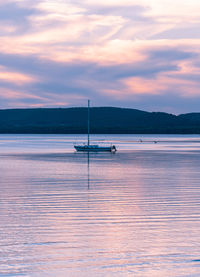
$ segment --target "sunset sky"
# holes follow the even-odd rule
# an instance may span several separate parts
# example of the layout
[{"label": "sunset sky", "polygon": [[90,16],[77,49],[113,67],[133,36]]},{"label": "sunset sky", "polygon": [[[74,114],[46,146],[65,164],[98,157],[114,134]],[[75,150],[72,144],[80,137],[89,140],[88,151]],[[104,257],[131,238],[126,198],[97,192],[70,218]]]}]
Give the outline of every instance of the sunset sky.
[{"label": "sunset sky", "polygon": [[44,0],[0,0],[0,108],[60,107],[82,106],[87,105],[87,98],[91,99],[93,106],[114,106],[135,108],[150,111],[162,111],[174,113],[200,112],[200,0],[103,0],[99,1],[95,0]]}]

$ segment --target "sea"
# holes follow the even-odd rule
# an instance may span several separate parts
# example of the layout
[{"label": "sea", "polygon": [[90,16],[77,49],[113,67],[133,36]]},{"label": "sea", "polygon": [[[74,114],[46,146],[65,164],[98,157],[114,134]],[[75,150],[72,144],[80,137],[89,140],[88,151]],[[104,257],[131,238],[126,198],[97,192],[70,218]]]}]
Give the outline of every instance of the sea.
[{"label": "sea", "polygon": [[143,277],[200,277],[200,135],[90,135],[93,143],[103,145],[115,144],[118,151],[114,153],[77,153],[74,149],[74,144],[84,143],[87,139],[86,135],[0,135],[0,276],[51,277],[118,277],[124,276]]}]

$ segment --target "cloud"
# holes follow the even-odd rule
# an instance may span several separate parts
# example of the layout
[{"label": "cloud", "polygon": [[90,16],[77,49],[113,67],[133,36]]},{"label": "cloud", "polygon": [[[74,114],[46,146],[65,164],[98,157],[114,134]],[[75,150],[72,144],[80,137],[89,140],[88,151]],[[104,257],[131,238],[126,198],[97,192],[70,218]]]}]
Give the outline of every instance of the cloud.
[{"label": "cloud", "polygon": [[168,39],[172,40],[172,39],[176,40],[181,39],[200,39],[200,21],[199,23],[187,24],[182,24],[182,26],[176,26],[173,28],[168,29],[160,33],[158,33],[152,36],[151,39]]},{"label": "cloud", "polygon": [[16,36],[26,32],[30,29],[29,17],[35,15],[39,12],[35,9],[30,7],[25,8],[18,3],[20,2],[14,1],[4,1],[5,2],[0,2],[0,24],[1,22],[0,35],[3,36]]},{"label": "cloud", "polygon": [[36,81],[37,80],[33,77],[26,74],[24,74],[17,72],[10,71],[3,67],[0,67],[0,81],[3,81],[9,83],[13,83],[17,85],[21,85],[28,83],[32,83]]},{"label": "cloud", "polygon": [[39,106],[49,106],[82,105],[88,97],[97,105],[113,105],[152,109],[157,105],[160,110],[167,110],[184,107],[187,99],[191,110],[196,106],[194,99],[199,100],[200,96],[198,91],[199,83],[199,70],[198,59],[200,54],[199,45],[198,27],[200,23],[197,11],[200,4],[193,0],[189,3],[185,0],[171,2],[167,0],[160,2],[156,0],[119,0],[101,1],[93,0],[73,1],[53,0],[49,1],[39,0],[34,1],[26,0],[0,1],[0,97],[3,107],[20,106],[26,107]]}]

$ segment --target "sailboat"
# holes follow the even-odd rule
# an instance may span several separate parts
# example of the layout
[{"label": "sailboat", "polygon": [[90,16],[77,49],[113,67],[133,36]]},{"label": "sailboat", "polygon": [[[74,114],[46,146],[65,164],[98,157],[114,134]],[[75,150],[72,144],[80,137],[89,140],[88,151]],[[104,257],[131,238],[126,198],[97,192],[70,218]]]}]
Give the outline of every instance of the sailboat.
[{"label": "sailboat", "polygon": [[74,147],[76,150],[77,151],[94,152],[116,152],[117,150],[115,145],[107,146],[100,146],[95,144],[90,144],[90,100],[88,100],[88,140],[87,144],[79,145],[74,145]]}]

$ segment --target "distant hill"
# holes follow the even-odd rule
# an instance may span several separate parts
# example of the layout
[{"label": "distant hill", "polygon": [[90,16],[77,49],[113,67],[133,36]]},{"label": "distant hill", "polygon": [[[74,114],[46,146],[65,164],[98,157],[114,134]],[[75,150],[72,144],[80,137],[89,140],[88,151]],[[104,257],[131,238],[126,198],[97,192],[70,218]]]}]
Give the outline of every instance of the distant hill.
[{"label": "distant hill", "polygon": [[[200,113],[196,113],[182,114],[178,116],[171,114],[159,112],[148,112],[134,109],[130,109],[109,107],[98,107],[90,109],[91,117],[91,133],[116,133],[151,134],[155,133],[160,134],[164,133],[167,134],[200,134]],[[57,134],[82,133],[87,133],[87,108],[53,108],[51,109],[45,108],[39,109],[18,109],[0,110],[0,133],[53,133]]]}]

